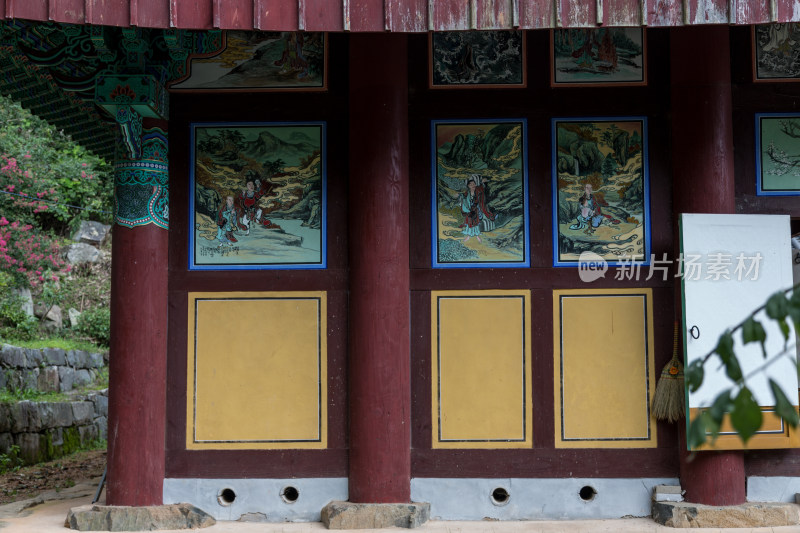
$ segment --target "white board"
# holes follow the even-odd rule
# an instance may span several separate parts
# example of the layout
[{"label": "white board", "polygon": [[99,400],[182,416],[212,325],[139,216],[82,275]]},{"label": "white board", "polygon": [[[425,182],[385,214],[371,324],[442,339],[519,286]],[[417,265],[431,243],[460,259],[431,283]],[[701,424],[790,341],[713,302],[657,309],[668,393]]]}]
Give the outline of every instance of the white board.
[{"label": "white board", "polygon": [[[720,334],[738,324],[776,292],[793,286],[792,253],[790,239],[790,220],[788,216],[771,215],[681,214],[681,247],[684,265],[682,281],[684,338],[687,365],[711,352],[717,345]],[[775,379],[793,404],[797,405],[797,370],[792,359],[784,357],[764,370],[747,378],[747,384],[760,406],[771,406],[775,403],[767,379]],[[705,379],[699,390],[689,394],[689,409],[708,407],[722,390],[731,386],[718,357],[714,356],[705,366]],[[759,343],[743,344],[739,330],[734,336],[734,351],[739,359],[744,376],[748,376],[765,363]],[[784,351],[785,343],[777,324],[762,312],[757,317],[767,332],[766,350],[769,356]],[[726,280],[719,272],[726,257],[730,260]],[[758,262],[757,274],[746,269],[754,262]],[[794,347],[795,338],[792,330],[788,346]],[[742,260],[746,263],[740,271],[735,270]]]}]

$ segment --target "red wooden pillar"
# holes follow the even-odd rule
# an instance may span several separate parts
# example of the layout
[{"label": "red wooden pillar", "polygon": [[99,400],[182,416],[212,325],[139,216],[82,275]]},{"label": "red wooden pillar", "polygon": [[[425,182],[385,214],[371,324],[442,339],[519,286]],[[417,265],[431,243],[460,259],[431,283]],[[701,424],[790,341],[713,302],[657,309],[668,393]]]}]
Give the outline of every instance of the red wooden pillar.
[{"label": "red wooden pillar", "polygon": [[[115,170],[115,220],[112,255],[111,332],[108,443],[107,504],[129,506],[161,505],[165,467],[166,364],[167,348],[167,286],[168,232],[166,228],[168,182],[165,121],[144,120],[143,156],[133,159],[118,158]],[[161,129],[147,129],[160,124]]]},{"label": "red wooden pillar", "polygon": [[350,34],[350,74],[349,229],[350,309],[349,412],[350,416],[349,497],[353,503],[405,503],[410,501],[410,399],[408,158],[407,93],[407,37],[401,34]]},{"label": "red wooden pillar", "polygon": [[[725,26],[672,28],[670,36],[671,48],[672,165],[674,190],[673,208],[676,220],[680,213],[735,213],[735,198],[729,29]],[[690,457],[686,450],[685,432],[681,430],[681,485],[686,491],[686,499],[691,502],[712,505],[733,505],[744,503],[746,497],[743,453],[738,451],[718,452],[699,452]]]}]

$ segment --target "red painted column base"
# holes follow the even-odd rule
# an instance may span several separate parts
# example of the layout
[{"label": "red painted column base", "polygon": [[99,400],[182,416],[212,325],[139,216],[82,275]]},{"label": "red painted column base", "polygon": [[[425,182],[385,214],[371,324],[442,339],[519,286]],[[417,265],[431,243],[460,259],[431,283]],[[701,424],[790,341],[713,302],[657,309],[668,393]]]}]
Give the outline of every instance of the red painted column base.
[{"label": "red painted column base", "polygon": [[130,229],[114,225],[112,255],[111,331],[109,390],[107,504],[125,506],[161,505],[165,470],[166,374],[167,334],[167,257],[168,232],[151,224]]}]

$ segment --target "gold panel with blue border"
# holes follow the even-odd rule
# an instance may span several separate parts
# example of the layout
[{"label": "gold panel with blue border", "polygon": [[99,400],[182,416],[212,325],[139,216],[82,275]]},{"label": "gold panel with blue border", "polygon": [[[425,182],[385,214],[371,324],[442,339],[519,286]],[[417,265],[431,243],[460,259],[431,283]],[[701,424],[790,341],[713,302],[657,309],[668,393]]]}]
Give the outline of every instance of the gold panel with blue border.
[{"label": "gold panel with blue border", "polygon": [[188,296],[188,337],[186,449],[320,449],[327,447],[327,309],[326,292],[190,292]]},{"label": "gold panel with blue border", "polygon": [[486,290],[482,291],[431,291],[432,387],[432,448],[531,448],[532,444],[531,306],[529,290]]},{"label": "gold panel with blue border", "polygon": [[651,289],[590,289],[584,290],[553,290],[555,444],[556,448],[647,448],[656,446],[656,425],[650,406],[655,383],[653,343],[653,298]]}]

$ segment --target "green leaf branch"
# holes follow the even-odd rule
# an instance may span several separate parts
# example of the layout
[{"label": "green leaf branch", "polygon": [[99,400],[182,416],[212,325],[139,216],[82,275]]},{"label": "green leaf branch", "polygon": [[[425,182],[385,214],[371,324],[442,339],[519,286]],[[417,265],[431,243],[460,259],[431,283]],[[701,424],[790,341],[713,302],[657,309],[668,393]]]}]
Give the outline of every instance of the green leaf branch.
[{"label": "green leaf branch", "polygon": [[[710,407],[704,409],[689,425],[687,438],[690,449],[696,449],[706,443],[710,434],[712,442],[718,437],[725,415],[730,416],[730,423],[745,444],[759,430],[763,421],[762,411],[747,384],[747,379],[766,370],[769,366],[784,357],[789,357],[797,366],[797,360],[794,354],[795,345],[788,343],[791,331],[789,320],[793,323],[795,331],[800,331],[800,283],[791,288],[773,294],[763,305],[756,309],[741,322],[721,335],[715,348],[703,357],[694,361],[685,368],[685,380],[690,392],[696,392],[703,383],[705,372],[704,367],[715,355],[720,361],[733,385],[719,392]],[[745,376],[734,348],[733,334],[741,329],[743,344],[759,343],[765,362]],[[769,386],[775,401],[775,414],[794,429],[800,422],[797,411],[785,393],[775,381],[769,378]],[[767,317],[776,322],[784,338],[784,347],[781,352],[769,357],[766,350],[767,333],[761,322],[755,316],[764,310]]]}]

